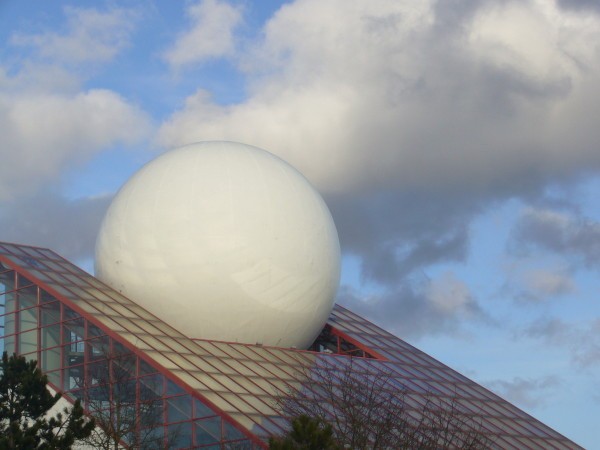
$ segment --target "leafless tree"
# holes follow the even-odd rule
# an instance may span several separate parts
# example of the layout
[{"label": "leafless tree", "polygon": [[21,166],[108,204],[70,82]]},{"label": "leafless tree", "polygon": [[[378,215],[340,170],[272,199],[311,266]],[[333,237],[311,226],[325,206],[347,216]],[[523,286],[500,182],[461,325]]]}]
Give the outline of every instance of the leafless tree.
[{"label": "leafless tree", "polygon": [[331,424],[337,441],[342,448],[363,449],[416,449],[429,450],[445,448],[472,450],[493,448],[493,442],[484,432],[480,423],[461,408],[456,396],[443,398],[429,393],[412,394],[408,391],[384,364],[377,364],[377,371],[370,365],[362,365],[357,358],[328,360],[319,358],[315,367],[303,370],[302,376],[307,380],[300,389],[293,388],[280,393],[276,401],[278,407],[288,419],[304,415],[318,418]]},{"label": "leafless tree", "polygon": [[148,386],[136,380],[136,359],[134,355],[125,350],[103,348],[99,349],[94,348],[96,363],[89,364],[83,381],[85,405],[86,409],[95,420],[97,427],[85,443],[92,447],[105,450],[126,448],[135,449],[162,449],[166,447],[163,431],[163,406],[161,397],[152,386]]}]

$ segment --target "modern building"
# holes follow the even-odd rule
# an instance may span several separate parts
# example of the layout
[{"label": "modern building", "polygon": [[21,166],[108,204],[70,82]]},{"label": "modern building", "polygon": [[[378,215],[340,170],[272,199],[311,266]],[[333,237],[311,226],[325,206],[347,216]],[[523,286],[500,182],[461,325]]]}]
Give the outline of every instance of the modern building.
[{"label": "modern building", "polygon": [[[291,389],[312,390],[306,375],[324,360],[341,369],[351,360],[357,369],[366,373],[386,371],[397,386],[408,394],[415,410],[433,397],[442,400],[451,398],[462,411],[472,417],[498,449],[575,449],[579,446],[498,396],[396,337],[340,306],[335,307],[323,331],[310,351],[195,339],[190,338],[92,276],[48,249],[0,242],[0,349],[38,361],[53,388],[62,392],[69,399],[80,398],[91,415],[100,408],[114,409],[118,395],[131,413],[142,414],[150,399],[155,420],[146,424],[172,448],[196,448],[217,449],[234,448],[255,449],[266,448],[269,436],[285,432],[288,423],[277,408],[277,397]],[[126,374],[117,386],[106,387],[108,374]],[[123,436],[123,444],[128,444],[129,436]]]}]

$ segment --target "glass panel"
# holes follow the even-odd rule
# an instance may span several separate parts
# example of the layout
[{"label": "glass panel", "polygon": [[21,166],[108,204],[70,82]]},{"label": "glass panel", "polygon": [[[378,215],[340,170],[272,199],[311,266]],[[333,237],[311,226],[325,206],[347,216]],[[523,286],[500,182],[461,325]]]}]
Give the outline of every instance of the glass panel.
[{"label": "glass panel", "polygon": [[58,388],[60,385],[60,371],[57,371],[53,372],[48,372],[46,373],[48,380],[48,382],[52,384],[54,387]]},{"label": "glass panel", "polygon": [[18,273],[17,278],[18,288],[21,288],[26,286],[30,286],[34,284],[34,283],[22,275]]},{"label": "glass panel", "polygon": [[87,327],[88,334],[88,338],[92,338],[106,335],[104,334],[106,333],[96,326],[88,322],[88,329]]},{"label": "glass panel", "polygon": [[174,339],[167,337],[162,336],[160,339],[163,343],[167,345],[173,350],[179,353],[191,353],[189,349],[178,342]]},{"label": "glass panel", "polygon": [[200,445],[211,444],[220,442],[221,438],[221,417],[216,417],[199,420],[194,421],[196,437],[196,445]]},{"label": "glass panel", "polygon": [[109,382],[108,375],[108,361],[107,359],[88,364],[87,369],[88,370],[89,384],[92,385],[105,384]]},{"label": "glass panel", "polygon": [[182,423],[168,426],[168,432],[169,448],[188,448],[192,446],[192,424],[190,422]]},{"label": "glass panel", "polygon": [[[237,441],[223,444],[222,449],[225,450],[253,450],[254,446],[253,448],[251,441],[247,440],[242,440],[244,441]],[[260,447],[256,447],[257,450]]]},{"label": "glass panel", "polygon": [[215,416],[216,414],[211,408],[207,406],[199,400],[198,399],[194,399],[194,417],[198,418],[210,416]]},{"label": "glass panel", "polygon": [[[109,347],[110,344],[108,336],[101,336],[101,337],[90,339],[86,341],[89,352],[88,357],[90,361],[103,360],[110,356],[110,352]],[[88,326],[88,332],[89,330],[89,324]]]},{"label": "glass panel", "polygon": [[147,374],[156,373],[157,371],[154,367],[147,363],[146,361],[140,360],[140,376],[143,375]]},{"label": "glass panel", "polygon": [[38,311],[36,307],[24,310],[19,313],[19,331],[25,331],[37,328],[38,324],[38,319],[37,315]]},{"label": "glass panel", "polygon": [[185,393],[185,391],[180,387],[170,380],[168,380],[167,387],[167,395],[177,395]]},{"label": "glass panel", "polygon": [[40,305],[41,325],[42,326],[48,325],[56,323],[60,321],[60,302],[52,302],[50,303],[44,303]]},{"label": "glass panel", "polygon": [[[86,286],[87,284],[80,278],[74,275],[69,274],[65,274],[64,277],[70,281],[73,284],[77,286]],[[77,294],[79,290],[73,291]]]},{"label": "glass panel", "polygon": [[[56,347],[49,350],[45,350],[41,352],[41,367],[44,372],[48,372],[54,370],[58,370],[60,367],[61,356],[60,351],[61,351],[60,347]],[[56,384],[58,387],[58,381]]]},{"label": "glass panel", "polygon": [[61,344],[60,339],[60,323],[55,323],[54,325],[50,325],[41,329],[42,337],[41,342],[42,340],[42,348],[48,348],[55,347]]},{"label": "glass panel", "polygon": [[6,272],[0,273],[0,293],[13,290],[15,289],[15,272],[13,271],[10,271]]},{"label": "glass panel", "polygon": [[245,437],[243,433],[228,423],[227,422],[223,422],[224,439],[226,440],[230,440],[241,439]]},{"label": "glass panel", "polygon": [[65,270],[59,265],[54,262],[50,261],[44,261],[44,264],[48,267],[53,271],[56,271],[61,272]]},{"label": "glass panel", "polygon": [[65,323],[64,330],[64,334],[65,342],[74,342],[83,340],[85,335],[84,332],[84,319],[80,317],[79,318]]},{"label": "glass panel", "polygon": [[192,401],[190,395],[185,395],[167,399],[167,416],[169,422],[178,422],[188,420],[191,418]]},{"label": "glass panel", "polygon": [[84,360],[84,342],[79,342],[77,343],[69,344],[62,347],[64,356],[64,365],[65,367],[83,364]]},{"label": "glass panel", "polygon": [[87,389],[88,399],[88,403],[87,407],[91,409],[95,413],[96,413],[102,410],[107,410],[111,405],[109,393],[110,391],[107,385],[103,386],[99,386],[90,388]]},{"label": "glass panel", "polygon": [[22,354],[23,357],[28,361],[37,361],[38,357],[37,351],[35,351],[32,353]]},{"label": "glass panel", "polygon": [[57,300],[56,298],[49,293],[42,289],[40,289],[40,303],[44,303],[53,302]]},{"label": "glass panel", "polygon": [[66,306],[64,306],[64,320],[66,321],[72,319],[80,318],[80,315],[76,312],[74,311],[70,308]]},{"label": "glass panel", "polygon": [[63,369],[64,377],[64,381],[63,390],[70,390],[84,387],[84,366],[82,365]]},{"label": "glass panel", "polygon": [[[136,381],[133,379],[127,380],[123,380],[123,374],[117,375],[114,379],[112,388],[113,394],[113,402],[118,405],[129,404],[135,405],[136,399]],[[130,417],[136,415],[133,412]]]},{"label": "glass panel", "polygon": [[117,303],[113,303],[115,304],[111,304],[111,306],[119,317],[127,318],[136,317],[136,315],[127,308]]},{"label": "glass panel", "polygon": [[33,307],[37,305],[37,286],[30,286],[28,287],[17,291],[18,298],[19,304],[19,309],[25,309]]},{"label": "glass panel", "polygon": [[52,259],[58,259],[57,255],[53,252],[47,249],[45,249],[41,248],[36,250],[39,252],[47,258]]},{"label": "glass panel", "polygon": [[3,351],[6,351],[9,355],[16,352],[16,348],[15,343],[16,343],[16,339],[15,335],[11,335],[13,336],[8,336],[3,340],[4,346]]},{"label": "glass panel", "polygon": [[37,343],[38,333],[36,329],[31,331],[25,332],[18,335],[19,337],[19,353],[24,354],[34,352],[36,352],[38,348],[38,341]]},{"label": "glass panel", "polygon": [[[145,429],[140,430],[140,442],[144,444],[144,449],[155,450],[159,450],[167,448],[164,442],[164,428],[161,426],[156,426],[156,424],[150,427]],[[134,446],[133,448],[139,448]]]},{"label": "glass panel", "polygon": [[140,386],[140,395],[142,399],[148,399],[157,396],[162,396],[164,392],[164,377],[159,374],[153,374],[155,375],[150,375],[139,378]]}]

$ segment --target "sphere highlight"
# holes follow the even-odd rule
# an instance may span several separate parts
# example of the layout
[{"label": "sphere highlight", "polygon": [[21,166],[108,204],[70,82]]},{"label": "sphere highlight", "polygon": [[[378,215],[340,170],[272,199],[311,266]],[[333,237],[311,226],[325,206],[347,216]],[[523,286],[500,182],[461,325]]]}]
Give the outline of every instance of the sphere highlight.
[{"label": "sphere highlight", "polygon": [[337,233],[330,212],[319,194],[300,173],[279,158],[259,148],[232,142],[203,142],[169,151],[144,166],[119,191],[106,213],[96,244],[96,276],[190,337],[195,338],[301,348],[306,348],[314,341],[331,311],[340,276],[340,251]]}]

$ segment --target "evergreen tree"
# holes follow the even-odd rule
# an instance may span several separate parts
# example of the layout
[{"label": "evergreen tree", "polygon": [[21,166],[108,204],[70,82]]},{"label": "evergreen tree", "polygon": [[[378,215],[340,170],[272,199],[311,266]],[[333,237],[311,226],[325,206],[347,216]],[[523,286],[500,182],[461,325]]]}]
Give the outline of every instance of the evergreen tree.
[{"label": "evergreen tree", "polygon": [[291,422],[292,428],[286,436],[282,437],[272,437],[269,442],[269,448],[272,450],[336,450],[339,448],[334,440],[332,427],[328,424],[319,419],[309,417],[305,415],[300,415]]},{"label": "evergreen tree", "polygon": [[61,397],[60,393],[52,395],[47,388],[47,378],[37,366],[36,361],[27,361],[24,357],[15,355],[9,357],[5,351],[2,356],[0,380],[0,449],[69,449],[76,441],[88,436],[95,426],[93,420],[85,417],[80,402],[76,401],[71,409],[64,408],[62,412],[47,418],[48,411],[55,406]]}]

